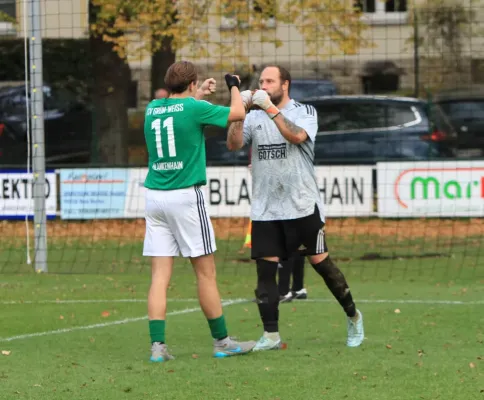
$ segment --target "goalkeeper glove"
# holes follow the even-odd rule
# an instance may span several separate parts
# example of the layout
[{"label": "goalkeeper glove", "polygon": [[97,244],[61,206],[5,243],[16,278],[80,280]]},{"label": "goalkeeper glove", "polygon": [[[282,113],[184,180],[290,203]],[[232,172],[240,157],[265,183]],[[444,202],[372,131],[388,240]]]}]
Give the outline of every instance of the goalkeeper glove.
[{"label": "goalkeeper glove", "polygon": [[280,111],[272,102],[267,92],[263,90],[257,90],[252,97],[252,103],[265,111],[272,120],[280,113]]},{"label": "goalkeeper glove", "polygon": [[245,90],[240,93],[242,98],[242,99],[246,112],[251,108],[252,104],[252,91],[250,90]]},{"label": "goalkeeper glove", "polygon": [[236,75],[226,74],[225,76],[225,80],[229,90],[230,92],[232,87],[235,87],[239,88],[240,86],[240,81],[238,77]]}]

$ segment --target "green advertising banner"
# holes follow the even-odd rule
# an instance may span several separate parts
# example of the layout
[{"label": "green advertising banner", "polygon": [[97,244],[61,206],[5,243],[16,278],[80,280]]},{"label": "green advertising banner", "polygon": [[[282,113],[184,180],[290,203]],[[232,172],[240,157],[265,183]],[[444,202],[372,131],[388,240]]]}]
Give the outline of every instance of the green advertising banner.
[{"label": "green advertising banner", "polygon": [[378,213],[380,217],[484,217],[484,161],[448,161],[444,162],[423,162],[377,163],[377,179]]}]

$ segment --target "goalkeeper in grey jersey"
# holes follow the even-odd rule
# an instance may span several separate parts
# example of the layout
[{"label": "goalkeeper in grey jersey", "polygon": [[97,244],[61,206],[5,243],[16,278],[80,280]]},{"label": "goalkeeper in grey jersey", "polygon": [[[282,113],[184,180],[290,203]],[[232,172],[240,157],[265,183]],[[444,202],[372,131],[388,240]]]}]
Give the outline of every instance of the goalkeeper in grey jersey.
[{"label": "goalkeeper in grey jersey", "polygon": [[227,145],[230,150],[235,151],[247,144],[252,145],[252,179],[253,183],[251,215],[252,223],[252,258],[256,260],[257,270],[257,286],[255,293],[265,332],[252,351],[279,349],[282,344],[278,327],[279,307],[279,295],[276,280],[278,264],[281,259],[286,259],[298,252],[303,252],[313,267],[322,278],[347,315],[347,346],[358,347],[364,340],[363,315],[357,310],[345,277],[329,256],[326,244],[324,227],[325,223],[324,212],[314,171],[314,144],[318,127],[316,110],[311,106],[298,103],[289,98],[291,79],[289,72],[280,66],[268,66],[262,71],[259,82],[260,90],[254,92],[246,91],[241,93],[246,109],[256,105],[259,109],[251,111],[243,122],[233,122],[229,128]]}]

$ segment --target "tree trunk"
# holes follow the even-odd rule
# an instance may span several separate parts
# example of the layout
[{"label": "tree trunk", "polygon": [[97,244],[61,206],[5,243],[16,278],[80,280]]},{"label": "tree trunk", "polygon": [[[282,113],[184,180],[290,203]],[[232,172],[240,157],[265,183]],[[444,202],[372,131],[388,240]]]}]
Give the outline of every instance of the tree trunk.
[{"label": "tree trunk", "polygon": [[[128,164],[128,148],[127,144],[128,128],[128,121],[127,104],[129,85],[131,79],[130,66],[114,52],[112,43],[103,41],[102,37],[98,37],[90,34],[90,45],[93,64],[93,80],[94,128],[93,140],[96,144],[92,146],[97,150],[98,160],[92,160],[104,164],[118,166]],[[95,23],[98,10],[90,1],[89,6],[89,14],[90,24]]]},{"label": "tree trunk", "polygon": [[[172,40],[171,38],[164,37],[162,40],[162,45],[161,49],[157,51],[152,54],[151,63],[151,90],[152,98],[154,98],[154,94],[156,90],[162,88],[166,88],[164,82],[164,77],[168,68],[172,64],[176,61],[176,55],[171,46]],[[153,38],[154,41],[160,41],[156,38]]]}]

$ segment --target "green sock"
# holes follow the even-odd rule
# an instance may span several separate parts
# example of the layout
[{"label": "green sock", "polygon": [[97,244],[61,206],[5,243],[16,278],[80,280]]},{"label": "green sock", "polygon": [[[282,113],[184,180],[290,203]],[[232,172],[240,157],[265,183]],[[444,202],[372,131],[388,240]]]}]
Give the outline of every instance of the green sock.
[{"label": "green sock", "polygon": [[165,343],[165,320],[150,320],[149,323],[149,330],[152,344],[154,342],[158,342]]},{"label": "green sock", "polygon": [[214,319],[208,319],[208,323],[211,331],[212,337],[219,340],[223,339],[228,336],[227,329],[224,316],[223,315],[219,317]]}]

